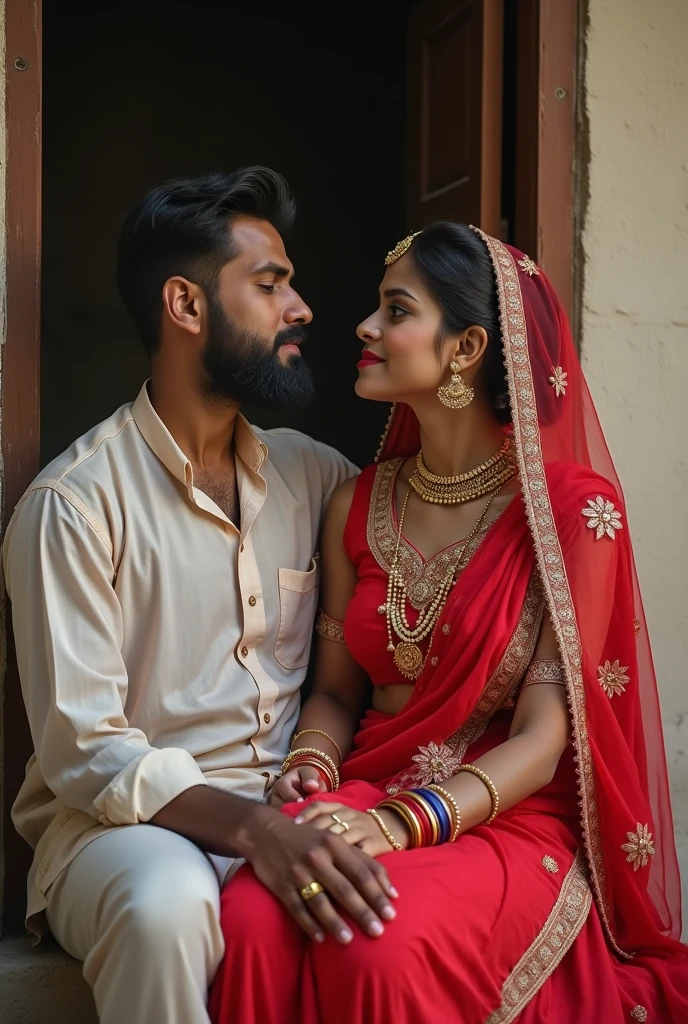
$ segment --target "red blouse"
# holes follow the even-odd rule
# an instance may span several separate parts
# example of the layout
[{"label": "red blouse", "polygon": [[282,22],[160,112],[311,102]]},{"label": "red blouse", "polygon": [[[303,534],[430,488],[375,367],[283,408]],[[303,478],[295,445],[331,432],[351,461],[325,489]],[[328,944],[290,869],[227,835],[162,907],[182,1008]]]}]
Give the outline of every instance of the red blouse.
[{"label": "red blouse", "polygon": [[[395,497],[396,478],[404,460],[398,458],[367,467],[358,478],[344,534],[345,551],[357,571],[358,581],[344,618],[344,634],[348,649],[375,685],[409,684],[409,679],[401,674],[395,664],[392,653],[387,651],[388,641],[386,614],[378,610],[386,604],[389,571],[397,545],[398,531]],[[407,592],[406,615],[409,625],[413,627],[421,610],[430,602],[445,576],[448,566],[454,562],[465,540],[461,539],[427,560],[402,533],[399,544],[399,561]],[[459,570],[463,569],[497,516],[493,516],[475,537],[462,557]],[[425,656],[429,652],[430,637],[418,644]],[[399,638],[393,633],[393,642],[398,644]],[[434,662],[430,651],[430,666]]]}]

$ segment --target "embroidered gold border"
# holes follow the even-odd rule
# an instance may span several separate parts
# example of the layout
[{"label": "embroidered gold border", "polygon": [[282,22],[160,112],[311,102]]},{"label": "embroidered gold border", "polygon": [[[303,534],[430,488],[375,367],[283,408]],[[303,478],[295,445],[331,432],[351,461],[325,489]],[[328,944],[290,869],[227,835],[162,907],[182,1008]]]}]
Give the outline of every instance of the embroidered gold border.
[{"label": "embroidered gold border", "polygon": [[315,630],[318,635],[338,643],[346,644],[343,622],[329,616],[323,609],[319,609],[316,617],[315,626]]},{"label": "embroidered gold border", "polygon": [[390,411],[379,445],[374,461],[378,463],[382,456],[394,419],[397,407],[397,403],[394,403],[391,407]]},{"label": "embroidered gold border", "polygon": [[[483,734],[493,716],[509,697],[513,696],[521,682],[530,662],[538,640],[543,612],[543,601],[541,584],[537,573],[532,574],[517,625],[499,664],[487,682],[473,710],[464,724],[446,740],[446,745],[461,762],[469,746]],[[422,768],[413,766],[398,775],[386,786],[388,794],[393,795],[403,789],[418,785],[418,778]],[[447,781],[439,778],[435,782]]]},{"label": "embroidered gold border", "polygon": [[543,928],[511,972],[502,987],[502,1004],[487,1019],[486,1024],[511,1024],[559,965],[582,929],[592,905],[592,894],[586,876],[583,854],[578,850],[572,865],[564,879],[560,892]]},{"label": "embroidered gold border", "polygon": [[524,502],[534,542],[537,560],[544,586],[547,605],[559,643],[567,679],[567,692],[573,728],[581,819],[585,848],[590,868],[592,885],[601,919],[613,948],[622,956],[629,957],[617,944],[611,928],[592,760],[588,737],[580,637],[562,551],[554,523],[546,480],[532,374],[528,351],[527,332],[519,277],[513,256],[503,244],[478,229],[474,229],[486,244],[495,270],[504,355]]},{"label": "embroidered gold border", "polygon": [[[398,529],[392,519],[393,487],[397,473],[404,459],[398,458],[381,463],[377,469],[372,489],[367,524],[367,541],[374,558],[385,572],[389,573],[397,543]],[[463,538],[426,561],[402,536],[399,546],[400,569],[406,589],[409,602],[416,610],[421,610],[432,600],[450,566],[454,563],[458,549],[466,542]],[[500,510],[487,520],[468,544],[457,567],[457,575],[463,571],[481,543],[484,536],[504,510]]]}]

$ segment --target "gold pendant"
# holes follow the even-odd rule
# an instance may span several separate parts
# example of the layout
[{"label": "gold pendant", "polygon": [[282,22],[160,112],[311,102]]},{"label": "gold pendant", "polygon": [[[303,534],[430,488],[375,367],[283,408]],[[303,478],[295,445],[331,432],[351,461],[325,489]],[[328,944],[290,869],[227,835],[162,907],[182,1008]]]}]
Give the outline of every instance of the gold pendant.
[{"label": "gold pendant", "polygon": [[394,662],[401,674],[411,679],[415,679],[420,675],[423,665],[423,658],[421,650],[415,644],[409,643],[399,643],[395,649],[394,654]]}]

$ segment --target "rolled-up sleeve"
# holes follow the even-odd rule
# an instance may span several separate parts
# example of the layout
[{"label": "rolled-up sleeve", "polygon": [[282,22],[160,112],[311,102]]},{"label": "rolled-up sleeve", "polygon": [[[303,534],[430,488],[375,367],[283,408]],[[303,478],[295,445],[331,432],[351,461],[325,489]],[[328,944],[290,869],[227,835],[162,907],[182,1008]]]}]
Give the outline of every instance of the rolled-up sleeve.
[{"label": "rolled-up sleeve", "polygon": [[106,824],[118,825],[150,820],[161,808],[189,788],[206,782],[191,753],[181,748],[154,748],[141,730],[129,725],[125,713],[128,679],[122,653],[122,613],[114,585],[115,571],[107,532],[74,495],[47,485],[27,493],[9,525],[3,551],[5,578],[11,605],[19,672],[36,756],[46,784],[63,804],[85,812]]}]

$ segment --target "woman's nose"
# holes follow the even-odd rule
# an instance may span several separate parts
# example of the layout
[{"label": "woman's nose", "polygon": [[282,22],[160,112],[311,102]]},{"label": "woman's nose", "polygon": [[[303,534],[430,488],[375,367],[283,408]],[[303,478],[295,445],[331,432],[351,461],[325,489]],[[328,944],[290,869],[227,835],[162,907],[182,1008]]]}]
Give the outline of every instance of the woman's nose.
[{"label": "woman's nose", "polygon": [[381,330],[375,325],[371,316],[358,325],[356,333],[358,338],[365,343],[371,343],[377,341],[381,338]]}]

